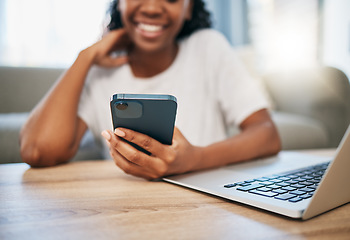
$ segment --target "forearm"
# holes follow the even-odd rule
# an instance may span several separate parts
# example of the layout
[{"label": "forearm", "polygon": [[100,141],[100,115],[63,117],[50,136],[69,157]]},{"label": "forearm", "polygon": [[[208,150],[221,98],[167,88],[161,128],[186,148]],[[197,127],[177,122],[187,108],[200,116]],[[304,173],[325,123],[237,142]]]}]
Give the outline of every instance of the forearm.
[{"label": "forearm", "polygon": [[226,140],[212,144],[206,147],[200,148],[200,158],[194,163],[193,170],[198,170],[216,167],[239,162],[276,154],[280,151],[281,145],[279,137],[276,129],[272,122],[269,122],[261,124],[257,124],[243,131],[239,134]]},{"label": "forearm", "polygon": [[78,120],[77,113],[79,100],[86,76],[92,64],[92,55],[87,51],[83,51],[78,57],[73,65],[66,71],[49,92],[33,110],[22,129],[20,137],[21,145],[21,152],[24,161],[33,162],[33,158],[39,161],[39,158],[51,162],[56,162],[49,165],[65,161],[74,154],[77,147],[76,137]]},{"label": "forearm", "polygon": [[82,91],[87,74],[92,64],[92,57],[90,53],[85,50],[80,53],[78,57],[74,63],[57,82],[50,91],[38,105],[34,110],[32,116],[36,119],[31,123],[34,125],[40,126],[41,129],[45,129],[48,131],[53,128],[57,135],[57,130],[62,128],[68,132],[73,132],[77,118],[77,111],[81,93]]}]

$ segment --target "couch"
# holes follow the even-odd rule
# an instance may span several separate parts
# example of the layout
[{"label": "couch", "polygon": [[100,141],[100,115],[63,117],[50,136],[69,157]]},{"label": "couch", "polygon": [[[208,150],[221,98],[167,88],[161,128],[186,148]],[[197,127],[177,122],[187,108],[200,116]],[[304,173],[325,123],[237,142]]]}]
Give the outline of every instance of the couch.
[{"label": "couch", "polygon": [[[26,120],[31,110],[40,100],[64,71],[64,69],[52,68],[36,68],[14,67],[0,67],[0,163],[13,163],[22,162],[20,155],[19,140],[19,134],[21,127]],[[83,138],[77,153],[72,161],[85,160],[101,159],[102,157],[99,146],[93,137],[92,133],[88,131]]]},{"label": "couch", "polygon": [[[289,72],[281,72],[271,73],[260,76],[261,82],[273,107],[272,116],[275,121],[282,140],[282,146],[283,150],[300,149],[328,148],[337,146],[350,122],[350,90],[349,81],[344,73],[332,67],[320,66],[314,68]],[[29,112],[44,95],[65,69],[10,67],[0,67],[0,163],[10,163],[21,162],[19,150],[19,131],[28,116]],[[103,158],[98,145],[90,132],[87,132],[73,161]],[[235,134],[238,129],[232,129],[229,134]]]}]

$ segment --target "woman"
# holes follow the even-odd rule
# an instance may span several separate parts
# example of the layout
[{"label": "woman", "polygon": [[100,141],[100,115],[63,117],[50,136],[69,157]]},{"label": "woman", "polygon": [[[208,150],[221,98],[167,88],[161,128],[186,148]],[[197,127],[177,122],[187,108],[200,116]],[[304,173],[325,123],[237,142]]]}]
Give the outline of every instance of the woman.
[{"label": "woman", "polygon": [[[21,133],[21,153],[24,161],[33,166],[50,166],[67,161],[76,153],[81,139],[88,127],[97,139],[101,133],[105,140],[104,148],[114,160],[116,164],[127,173],[147,179],[153,179],[168,175],[215,167],[274,154],[280,150],[279,136],[267,110],[267,102],[255,84],[247,74],[227,42],[219,33],[206,28],[210,26],[207,13],[201,0],[119,0],[112,3],[110,30],[100,41],[81,52],[74,63],[33,111]],[[127,129],[104,130],[110,128],[111,123],[108,97],[117,92],[132,93],[163,93],[176,95],[178,102],[178,112],[172,145],[163,145],[147,136]],[[232,125],[237,125],[242,131],[232,138],[226,138],[226,129]],[[152,155],[143,154],[119,138],[124,138],[148,150]],[[111,53],[127,52],[123,57]]]}]

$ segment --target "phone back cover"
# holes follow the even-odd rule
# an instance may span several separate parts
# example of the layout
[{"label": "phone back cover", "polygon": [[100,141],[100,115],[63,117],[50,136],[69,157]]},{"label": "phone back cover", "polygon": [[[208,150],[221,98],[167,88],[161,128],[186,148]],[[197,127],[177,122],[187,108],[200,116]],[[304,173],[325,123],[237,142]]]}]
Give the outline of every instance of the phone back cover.
[{"label": "phone back cover", "polygon": [[[132,101],[136,101],[142,104],[143,108],[141,117],[137,118],[121,118],[117,116],[116,112],[112,110],[113,117],[113,121],[114,129],[118,127],[122,127],[134,130],[141,133],[145,134],[155,139],[164,144],[171,145],[177,108],[177,102],[170,100],[162,100],[142,99],[136,100],[132,99],[128,100],[124,99],[124,101],[128,102]],[[111,106],[113,110],[113,105],[111,105]]]}]

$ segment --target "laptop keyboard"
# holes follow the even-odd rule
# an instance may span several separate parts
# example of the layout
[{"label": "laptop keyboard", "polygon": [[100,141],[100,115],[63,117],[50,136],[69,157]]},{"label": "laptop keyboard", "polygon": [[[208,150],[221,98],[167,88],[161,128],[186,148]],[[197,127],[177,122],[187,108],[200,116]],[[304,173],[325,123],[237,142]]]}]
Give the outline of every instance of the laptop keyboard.
[{"label": "laptop keyboard", "polygon": [[267,197],[276,199],[295,203],[312,197],[323,175],[329,164],[329,162],[304,168],[286,172],[281,174],[276,174],[269,176],[239,182],[231,183],[224,185],[225,188],[231,188],[236,190]]}]

